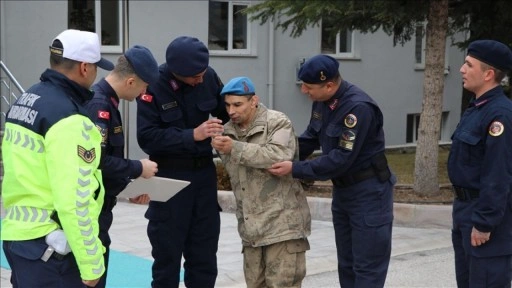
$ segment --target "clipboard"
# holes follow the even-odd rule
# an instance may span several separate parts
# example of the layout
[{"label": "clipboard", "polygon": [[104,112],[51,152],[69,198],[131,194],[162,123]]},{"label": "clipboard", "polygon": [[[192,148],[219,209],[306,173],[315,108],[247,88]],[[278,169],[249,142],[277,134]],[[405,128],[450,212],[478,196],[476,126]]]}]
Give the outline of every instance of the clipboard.
[{"label": "clipboard", "polygon": [[148,194],[152,201],[166,202],[184,188],[190,184],[190,182],[186,181],[168,178],[158,177],[157,176],[147,179],[141,177],[134,180],[130,183],[127,186],[117,197],[124,197],[128,198],[135,197],[142,194]]}]

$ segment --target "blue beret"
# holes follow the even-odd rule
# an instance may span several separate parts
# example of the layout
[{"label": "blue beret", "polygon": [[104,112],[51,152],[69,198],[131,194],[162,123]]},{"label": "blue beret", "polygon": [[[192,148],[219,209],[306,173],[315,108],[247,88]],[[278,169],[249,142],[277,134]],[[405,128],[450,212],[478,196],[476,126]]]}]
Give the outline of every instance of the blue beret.
[{"label": "blue beret", "polygon": [[167,48],[166,53],[166,62],[170,71],[180,76],[189,77],[197,75],[206,69],[209,63],[209,52],[206,46],[199,40],[197,38],[185,36],[181,36],[172,41]]},{"label": "blue beret", "polygon": [[252,82],[249,78],[245,77],[238,77],[231,79],[223,88],[221,92],[221,96],[223,96],[227,94],[230,95],[244,96],[249,95],[255,95],[255,90],[254,86]]},{"label": "blue beret", "polygon": [[468,55],[481,61],[491,66],[503,71],[512,71],[512,52],[508,46],[500,42],[492,40],[478,40],[471,43],[468,48]]},{"label": "blue beret", "polygon": [[301,67],[298,73],[298,78],[305,83],[314,84],[318,84],[334,78],[338,73],[339,63],[337,60],[330,56],[320,54],[313,57],[307,60]]},{"label": "blue beret", "polygon": [[137,76],[142,79],[145,83],[151,84],[157,81],[159,76],[159,72],[158,65],[154,57],[147,47],[136,45],[126,51],[124,55],[133,68]]}]

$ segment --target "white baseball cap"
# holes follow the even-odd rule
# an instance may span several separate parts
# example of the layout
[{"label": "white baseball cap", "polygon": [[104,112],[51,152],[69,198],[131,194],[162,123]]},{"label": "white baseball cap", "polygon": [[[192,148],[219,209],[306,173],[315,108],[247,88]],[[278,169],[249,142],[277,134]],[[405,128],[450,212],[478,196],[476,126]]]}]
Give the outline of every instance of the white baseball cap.
[{"label": "white baseball cap", "polygon": [[101,57],[100,50],[100,44],[98,35],[96,33],[72,29],[68,29],[59,34],[53,41],[58,40],[62,43],[62,47],[50,46],[50,52],[55,55],[61,56],[61,57],[80,62],[91,63],[95,64],[102,69],[110,71],[114,69],[114,64],[106,59]]}]

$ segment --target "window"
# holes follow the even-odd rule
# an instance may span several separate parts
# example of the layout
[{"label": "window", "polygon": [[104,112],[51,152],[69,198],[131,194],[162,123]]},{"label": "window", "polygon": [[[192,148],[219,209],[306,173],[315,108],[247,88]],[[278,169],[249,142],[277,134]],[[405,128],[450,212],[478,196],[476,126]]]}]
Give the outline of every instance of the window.
[{"label": "window", "polygon": [[[416,143],[418,138],[418,133],[420,117],[420,114],[407,114],[406,129],[406,143]],[[446,125],[448,118],[449,112],[442,112],[441,118],[439,140],[441,140],[443,135],[447,128]]]},{"label": "window", "polygon": [[[102,52],[109,52],[118,53],[122,52],[122,46],[123,42],[122,35],[122,0],[102,0],[98,1],[90,0],[68,0],[68,29],[78,29],[98,33],[102,44]],[[97,32],[101,30],[101,34]]]},{"label": "window", "polygon": [[334,23],[330,20],[326,19],[322,21],[321,36],[321,54],[329,54],[335,57],[344,58],[342,57],[351,58],[356,58],[355,43],[355,36],[353,31],[349,30],[340,31],[335,35],[331,33],[334,27]]},{"label": "window", "polygon": [[250,27],[247,15],[240,12],[251,4],[249,1],[240,2],[238,1],[216,1],[209,1],[209,11],[208,46],[209,50],[217,54],[250,54]]},{"label": "window", "polygon": [[[426,40],[426,23],[422,24],[418,24],[416,27],[415,32],[415,68],[421,70],[425,68],[425,62]],[[445,69],[444,73],[446,76],[449,72],[449,64],[448,60],[449,50],[449,44],[447,40],[445,51]]]}]

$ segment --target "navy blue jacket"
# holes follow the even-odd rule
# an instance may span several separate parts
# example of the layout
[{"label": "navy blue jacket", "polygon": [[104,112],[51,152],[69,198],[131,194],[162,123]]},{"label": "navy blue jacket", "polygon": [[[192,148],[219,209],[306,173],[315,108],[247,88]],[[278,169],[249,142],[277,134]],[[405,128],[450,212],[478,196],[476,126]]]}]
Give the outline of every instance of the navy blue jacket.
[{"label": "navy blue jacket", "polygon": [[62,119],[75,114],[80,114],[87,117],[88,113],[83,106],[86,101],[92,99],[92,93],[87,89],[79,85],[62,74],[52,69],[48,69],[41,74],[40,83],[34,85],[23,95],[25,99],[26,94],[34,94],[26,99],[32,99],[28,104],[20,100],[13,104],[10,110],[19,109],[26,110],[22,114],[27,116],[22,119],[15,119],[6,117],[6,122],[14,123],[24,127],[40,135],[44,136],[51,127]]},{"label": "navy blue jacket", "polygon": [[137,135],[138,143],[144,152],[152,156],[173,158],[212,157],[211,138],[200,141],[194,141],[192,130],[208,119],[210,115],[217,117],[225,123],[229,120],[224,101],[220,95],[223,85],[213,68],[208,67],[203,77],[203,82],[195,86],[188,85],[176,79],[168,69],[167,64],[163,64],[159,67],[160,77],[156,84],[148,88],[147,93],[137,99],[138,106],[137,113]]},{"label": "navy blue jacket", "polygon": [[93,86],[94,95],[93,99],[86,104],[91,119],[100,131],[102,136],[102,159],[101,166],[103,177],[103,181],[105,188],[105,195],[110,196],[117,196],[126,186],[130,181],[130,179],[134,179],[138,177],[142,174],[142,163],[137,160],[124,159],[124,136],[121,117],[118,107],[119,103],[119,98],[111,86],[105,79],[101,79],[98,83]]},{"label": "navy blue jacket", "polygon": [[329,101],[320,102],[316,101],[313,103],[311,119],[306,131],[299,138],[299,155],[301,160],[306,159],[315,149],[322,148],[322,155],[312,160],[294,162],[292,168],[292,174],[295,178],[325,180],[351,174],[370,167],[373,156],[384,152],[385,146],[383,127],[383,116],[375,101],[362,90],[344,80],[335,94]]},{"label": "navy blue jacket", "polygon": [[[453,185],[475,190],[479,190],[479,198],[471,216],[471,221],[476,229],[482,232],[491,232],[491,240],[506,245],[483,245],[478,248],[484,254],[483,250],[496,249],[501,251],[487,251],[497,256],[502,250],[512,254],[512,148],[512,101],[506,97],[501,86],[497,86],[471,102],[452,136],[452,144],[448,162],[448,174]],[[500,122],[502,126],[502,133],[493,132],[492,127]]]}]

